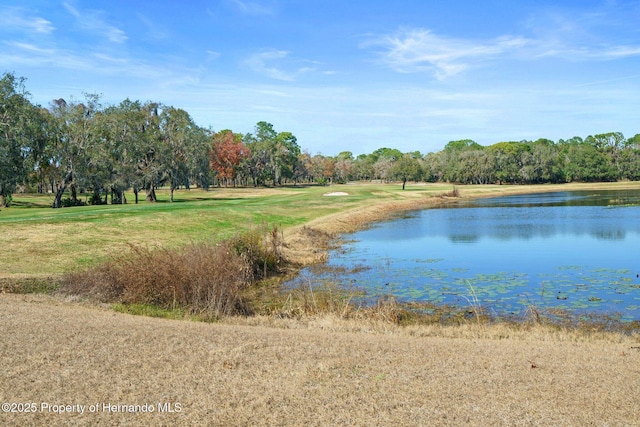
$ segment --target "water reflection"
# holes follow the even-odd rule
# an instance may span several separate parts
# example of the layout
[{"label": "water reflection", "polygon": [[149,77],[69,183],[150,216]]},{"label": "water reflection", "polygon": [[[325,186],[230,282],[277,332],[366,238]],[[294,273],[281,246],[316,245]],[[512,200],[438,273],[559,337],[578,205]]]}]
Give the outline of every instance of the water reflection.
[{"label": "water reflection", "polygon": [[[372,239],[399,240],[412,240],[427,237],[445,236],[455,243],[475,243],[484,238],[504,240],[517,239],[547,238],[557,235],[589,235],[599,239],[613,240],[625,239],[627,232],[640,233],[640,224],[637,220],[637,210],[620,207],[612,210],[609,202],[626,203],[624,207],[633,207],[623,194],[617,195],[615,199],[611,199],[611,194],[599,199],[592,192],[588,196],[571,193],[558,193],[541,197],[541,201],[537,204],[532,195],[507,197],[502,200],[492,199],[479,201],[455,208],[424,211],[402,221],[389,223],[380,229],[380,235],[371,235]],[[560,200],[561,195],[569,200]],[[635,196],[630,200],[638,200]]]}]

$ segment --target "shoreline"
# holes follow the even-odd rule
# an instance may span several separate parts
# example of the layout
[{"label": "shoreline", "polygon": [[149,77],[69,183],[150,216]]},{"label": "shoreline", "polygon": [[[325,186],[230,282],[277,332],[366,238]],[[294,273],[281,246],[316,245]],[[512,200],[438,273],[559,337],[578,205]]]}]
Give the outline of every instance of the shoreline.
[{"label": "shoreline", "polygon": [[[375,223],[385,221],[406,212],[445,207],[449,205],[481,198],[502,197],[527,194],[538,194],[567,191],[614,190],[640,190],[640,182],[625,182],[623,183],[582,183],[547,185],[507,186],[491,186],[465,187],[456,198],[449,195],[433,195],[411,199],[385,200],[364,208],[360,207],[332,214],[284,231],[284,249],[283,254],[290,267],[283,274],[276,276],[280,284],[298,275],[303,268],[327,262],[330,251],[341,246],[341,236],[365,229]],[[632,334],[637,332],[638,322],[620,323],[610,316],[597,316],[590,320],[583,320],[568,311],[555,320],[549,313],[532,308],[527,317],[520,320],[510,319],[500,319],[509,323],[528,323],[533,319],[538,323],[556,327],[596,331],[601,330],[606,332]],[[449,310],[444,306],[436,305],[436,310]],[[484,318],[491,324],[495,323],[489,318]],[[400,303],[400,307],[408,308]]]},{"label": "shoreline", "polygon": [[284,241],[284,247],[283,254],[286,260],[294,265],[302,267],[324,262],[330,249],[334,248],[336,239],[341,235],[355,232],[366,228],[377,222],[384,221],[406,212],[432,208],[459,201],[460,198],[442,197],[430,197],[417,199],[389,201],[384,200],[367,207],[358,207],[325,216],[283,231]]}]

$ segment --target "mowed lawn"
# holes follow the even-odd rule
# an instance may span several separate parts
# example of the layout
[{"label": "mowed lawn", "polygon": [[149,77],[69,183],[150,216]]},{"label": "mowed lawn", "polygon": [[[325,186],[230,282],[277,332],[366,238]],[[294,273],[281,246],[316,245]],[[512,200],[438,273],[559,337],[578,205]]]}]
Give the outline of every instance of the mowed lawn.
[{"label": "mowed lawn", "polygon": [[[197,189],[177,191],[174,203],[168,203],[168,191],[158,190],[159,202],[134,204],[133,194],[127,194],[129,203],[125,205],[107,205],[51,209],[51,195],[15,195],[11,208],[0,210],[0,237],[3,249],[0,259],[0,277],[46,276],[55,275],[96,263],[107,258],[112,254],[128,250],[128,245],[174,247],[205,240],[220,241],[244,230],[265,225],[285,229],[333,213],[366,206],[378,201],[416,197],[427,197],[452,188],[445,185],[421,185],[402,193],[400,185],[345,185],[341,186],[294,186],[278,188],[215,188],[207,191]],[[347,192],[349,196],[329,197],[323,195],[336,191]]]}]

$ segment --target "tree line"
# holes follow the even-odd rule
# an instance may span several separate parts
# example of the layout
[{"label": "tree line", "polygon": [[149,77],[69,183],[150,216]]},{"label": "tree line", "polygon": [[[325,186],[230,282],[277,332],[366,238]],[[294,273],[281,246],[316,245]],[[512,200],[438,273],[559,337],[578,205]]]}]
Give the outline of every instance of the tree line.
[{"label": "tree line", "polygon": [[[186,111],[157,102],[123,101],[116,105],[103,106],[99,95],[85,93],[83,101],[54,99],[48,107],[32,104],[23,79],[6,72],[0,80],[0,206],[8,206],[15,191],[27,191],[54,194],[53,208],[84,204],[127,203],[125,191],[132,190],[137,204],[141,192],[147,201],[156,201],[156,188],[169,187],[171,202],[175,189],[196,186],[207,189],[213,186],[276,186],[285,184],[341,182],[356,180],[402,181],[403,185],[408,181],[445,182],[464,184],[523,184],[633,180],[640,180],[640,133],[627,140],[620,131],[564,140],[509,141],[483,146],[471,140],[450,141],[441,151],[423,155],[418,151],[405,153],[393,148],[380,148],[369,154],[354,156],[352,152],[344,151],[335,156],[313,155],[302,149],[291,132],[277,132],[271,123],[258,122],[252,133],[242,134],[227,130],[215,131],[197,126]],[[88,194],[87,201],[81,199],[80,194]]]}]

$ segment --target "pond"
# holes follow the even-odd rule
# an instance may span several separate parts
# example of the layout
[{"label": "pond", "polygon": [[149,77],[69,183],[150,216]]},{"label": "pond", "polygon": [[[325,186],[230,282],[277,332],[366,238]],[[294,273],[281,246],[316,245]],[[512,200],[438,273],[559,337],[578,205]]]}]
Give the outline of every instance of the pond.
[{"label": "pond", "polygon": [[466,307],[479,305],[495,316],[523,314],[531,306],[541,309],[558,309],[576,314],[595,313],[614,315],[625,321],[640,320],[640,190],[626,191],[603,191],[565,192],[511,196],[462,202],[454,206],[413,212],[398,219],[376,224],[368,229],[344,237],[347,243],[338,250],[332,251],[325,267],[305,269],[289,286],[306,285],[317,286],[327,282],[363,290],[369,299],[392,294],[401,302],[426,302]]}]

